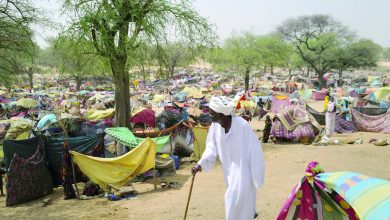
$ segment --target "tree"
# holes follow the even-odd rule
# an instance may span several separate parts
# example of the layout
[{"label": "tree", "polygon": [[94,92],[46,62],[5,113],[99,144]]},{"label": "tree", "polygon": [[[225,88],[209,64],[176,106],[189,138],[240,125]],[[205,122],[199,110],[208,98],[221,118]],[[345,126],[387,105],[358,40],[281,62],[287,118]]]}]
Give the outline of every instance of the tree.
[{"label": "tree", "polygon": [[[190,46],[200,45],[209,43],[214,40],[214,36],[207,20],[201,17],[192,7],[191,1],[187,0],[176,1],[164,0],[93,0],[87,1],[69,0],[65,0],[65,8],[70,10],[75,13],[72,14],[73,21],[68,31],[70,33],[82,33],[84,37],[93,43],[96,51],[99,55],[108,59],[111,67],[115,89],[115,120],[117,126],[130,127],[130,119],[129,74],[127,68],[128,56],[129,52],[134,51],[143,41],[155,45],[160,45],[170,37],[175,36]],[[73,18],[76,13],[77,17]]]},{"label": "tree", "polygon": [[15,58],[16,62],[15,63],[15,72],[20,75],[24,75],[28,77],[29,84],[30,88],[31,91],[34,87],[33,82],[33,74],[39,71],[37,57],[39,57],[39,46],[34,43],[32,50],[29,54],[25,53],[21,53],[20,56]]},{"label": "tree", "polygon": [[342,25],[329,16],[321,15],[315,15],[311,16],[304,16],[293,19],[286,20],[282,25],[278,27],[278,31],[285,40],[292,43],[298,53],[305,62],[314,70],[318,77],[322,87],[326,86],[323,77],[323,75],[333,68],[335,68],[338,57],[334,55],[338,52],[338,48],[341,47],[352,39],[352,34],[350,34],[346,27]]},{"label": "tree", "polygon": [[30,28],[30,25],[34,23],[40,23],[44,20],[40,16],[41,12],[37,9],[31,6],[32,4],[27,0],[4,0],[0,2],[0,72],[0,76],[4,84],[9,85],[18,78],[15,74],[20,66],[21,65],[16,58],[23,56],[34,56],[34,47],[35,45],[32,37],[33,33]]},{"label": "tree", "polygon": [[338,70],[339,76],[340,85],[342,85],[342,75],[343,71],[349,68],[373,67],[377,66],[377,62],[379,61],[381,53],[382,47],[370,40],[363,39],[349,45],[344,48],[340,48],[336,54],[338,58],[337,63],[336,61],[335,68]]},{"label": "tree", "polygon": [[390,61],[390,48],[385,48],[384,47],[382,56],[385,61]]},{"label": "tree", "polygon": [[257,38],[255,42],[256,46],[257,47],[255,47],[260,56],[259,58],[264,66],[265,70],[267,66],[271,68],[271,74],[273,74],[273,68],[275,67],[279,67],[284,66],[289,56],[289,49],[288,45],[284,42],[282,40],[279,36],[275,35],[271,35],[267,36],[261,36]]},{"label": "tree", "polygon": [[161,51],[161,58],[156,58],[162,60],[162,64],[165,66],[166,72],[166,77],[173,77],[174,73],[176,67],[183,67],[188,66],[191,62],[195,60],[196,56],[196,52],[195,49],[187,47],[184,43],[180,42],[175,42],[177,43],[170,43],[162,46]]},{"label": "tree", "polygon": [[257,44],[257,39],[255,35],[248,33],[238,36],[232,36],[226,40],[222,48],[216,49],[210,56],[208,60],[213,66],[214,68],[222,70],[242,73],[244,77],[245,91],[248,91],[249,87],[250,72],[256,67],[261,66],[260,60],[260,56],[259,52],[256,48]]},{"label": "tree", "polygon": [[55,53],[58,57],[60,62],[58,66],[62,73],[65,73],[71,76],[76,82],[76,90],[79,91],[81,87],[82,82],[86,76],[94,75],[103,64],[101,60],[93,55],[93,51],[94,49],[92,43],[83,39],[78,39],[70,38],[67,36],[60,36],[54,43]]}]

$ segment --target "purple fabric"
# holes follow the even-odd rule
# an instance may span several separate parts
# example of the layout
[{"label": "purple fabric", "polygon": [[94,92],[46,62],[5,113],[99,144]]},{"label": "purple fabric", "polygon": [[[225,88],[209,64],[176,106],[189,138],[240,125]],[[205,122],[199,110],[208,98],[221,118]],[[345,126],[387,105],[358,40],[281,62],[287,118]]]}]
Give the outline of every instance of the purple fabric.
[{"label": "purple fabric", "polygon": [[155,120],[156,122],[155,116],[155,112],[151,109],[144,109],[144,110],[138,113],[131,118],[130,122],[133,123],[144,123],[149,126],[151,127],[155,127]]},{"label": "purple fabric", "polygon": [[371,116],[363,114],[358,111],[354,109],[351,109],[353,123],[359,131],[374,132],[390,133],[390,111],[386,113],[381,115]]},{"label": "purple fabric", "polygon": [[290,101],[289,98],[283,99],[285,100],[280,100],[275,97],[273,97],[272,100],[271,108],[271,112],[275,114],[279,112],[281,110],[290,105]]},{"label": "purple fabric", "polygon": [[315,132],[312,125],[311,126],[310,122],[298,125],[293,131],[288,131],[282,124],[279,119],[276,119],[273,123],[271,130],[271,134],[275,137],[288,139],[290,140],[304,138],[304,137],[313,138],[315,137]]},{"label": "purple fabric", "polygon": [[356,132],[357,128],[356,127],[353,123],[354,122],[348,121],[344,119],[339,116],[336,116],[335,125],[335,132],[340,133],[351,133]]}]

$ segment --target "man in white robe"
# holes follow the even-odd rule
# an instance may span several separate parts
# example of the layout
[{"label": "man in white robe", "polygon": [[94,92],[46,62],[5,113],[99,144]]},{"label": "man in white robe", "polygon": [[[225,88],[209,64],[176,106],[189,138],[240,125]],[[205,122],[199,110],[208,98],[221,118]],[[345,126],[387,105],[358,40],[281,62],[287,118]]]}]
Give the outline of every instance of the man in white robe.
[{"label": "man in white robe", "polygon": [[193,167],[192,171],[193,175],[202,170],[210,171],[214,165],[217,155],[219,158],[223,167],[225,184],[227,188],[225,195],[225,208],[227,220],[248,220],[253,219],[256,215],[256,189],[260,187],[264,181],[264,160],[260,143],[257,136],[253,131],[249,123],[240,117],[231,115],[234,110],[234,106],[231,101],[224,97],[213,97],[210,101],[210,112],[213,119],[213,122],[209,130],[206,142],[206,148],[202,156],[197,165]]},{"label": "man in white robe", "polygon": [[335,102],[335,98],[332,96],[329,101],[327,108],[326,115],[325,113],[326,125],[326,136],[331,137],[329,136],[333,135],[335,128],[336,108],[337,104]]}]

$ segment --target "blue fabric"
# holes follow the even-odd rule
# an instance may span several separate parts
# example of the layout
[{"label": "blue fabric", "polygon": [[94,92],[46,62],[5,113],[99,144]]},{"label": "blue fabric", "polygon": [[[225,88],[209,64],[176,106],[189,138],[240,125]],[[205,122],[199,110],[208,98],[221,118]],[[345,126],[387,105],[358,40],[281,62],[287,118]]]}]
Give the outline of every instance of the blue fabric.
[{"label": "blue fabric", "polygon": [[41,118],[42,119],[38,122],[37,129],[40,130],[49,124],[51,124],[57,122],[57,118],[56,118],[55,114],[48,114]]}]

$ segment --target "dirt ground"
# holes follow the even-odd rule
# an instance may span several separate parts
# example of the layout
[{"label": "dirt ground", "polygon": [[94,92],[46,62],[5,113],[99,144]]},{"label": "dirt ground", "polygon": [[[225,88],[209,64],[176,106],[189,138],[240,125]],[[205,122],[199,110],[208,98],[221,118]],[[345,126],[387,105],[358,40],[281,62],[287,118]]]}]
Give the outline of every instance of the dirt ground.
[{"label": "dirt ground", "polygon": [[[390,146],[379,147],[368,143],[369,138],[386,138],[390,140],[390,134],[383,134],[358,132],[351,135],[341,134],[334,135],[331,139],[363,138],[364,143],[359,145],[338,145],[322,146],[304,145],[296,143],[288,143],[279,145],[271,144],[262,144],[266,162],[266,178],[264,186],[257,192],[257,209],[260,213],[259,219],[275,219],[284,201],[296,183],[303,177],[306,166],[311,161],[319,161],[325,171],[331,172],[338,171],[352,171],[375,177],[390,180],[390,168],[389,164]],[[109,201],[105,198],[101,198],[89,200],[63,200],[62,189],[56,189],[54,193],[46,197],[52,199],[52,203],[44,208],[41,203],[44,198],[31,202],[18,205],[14,207],[5,207],[5,197],[0,197],[0,219],[103,219],[170,220],[183,219],[184,211],[191,182],[190,168],[192,164],[182,165],[175,175],[166,179],[170,181],[176,181],[180,184],[175,188],[154,190],[153,184],[148,183],[134,184],[135,189],[139,192],[138,196],[129,200]],[[187,219],[200,219],[205,220],[224,219],[224,194],[225,188],[223,180],[222,166],[218,165],[209,173],[203,172],[196,176],[195,180]],[[255,130],[263,128],[263,123],[255,120],[251,123]],[[320,103],[314,103],[315,108],[321,108]]]}]

